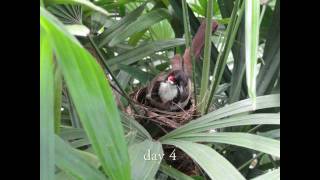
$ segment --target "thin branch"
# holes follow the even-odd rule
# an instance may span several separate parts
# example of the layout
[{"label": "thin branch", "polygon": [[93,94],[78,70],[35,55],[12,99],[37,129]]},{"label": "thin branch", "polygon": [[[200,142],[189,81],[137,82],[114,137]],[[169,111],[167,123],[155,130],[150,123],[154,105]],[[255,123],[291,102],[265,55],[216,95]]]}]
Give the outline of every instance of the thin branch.
[{"label": "thin branch", "polygon": [[257,156],[249,160],[240,166],[238,169],[240,171],[247,166],[250,165],[253,160],[257,159],[263,155],[265,153],[260,152]]},{"label": "thin branch", "polygon": [[128,102],[134,111],[138,114],[139,114],[139,111],[136,109],[131,100],[127,94],[122,88],[120,85],[120,84],[109,67],[106,62],[106,61],[103,56],[100,50],[95,43],[92,38],[91,35],[88,35],[88,40],[89,38],[90,43],[94,49],[97,53],[100,59],[108,72],[112,78],[112,79],[118,87],[121,92],[121,96],[122,94],[128,101]]}]

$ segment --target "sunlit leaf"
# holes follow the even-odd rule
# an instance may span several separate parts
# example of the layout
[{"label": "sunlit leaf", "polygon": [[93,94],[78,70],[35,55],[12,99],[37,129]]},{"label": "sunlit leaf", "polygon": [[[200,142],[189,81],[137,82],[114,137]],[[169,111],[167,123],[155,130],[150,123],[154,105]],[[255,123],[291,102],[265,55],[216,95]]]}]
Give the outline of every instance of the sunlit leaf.
[{"label": "sunlit leaf", "polygon": [[168,12],[164,9],[157,9],[145,14],[144,14],[141,16],[135,21],[127,26],[113,37],[113,39],[109,42],[109,46],[113,46],[119,43],[127,38],[132,35],[143,30],[164,19],[170,17]]},{"label": "sunlit leaf", "polygon": [[129,153],[131,161],[132,173],[132,179],[135,180],[142,180],[153,179],[159,168],[162,158],[161,160],[160,156],[163,156],[163,152],[161,143],[149,140],[146,140],[140,143],[136,144],[135,144],[129,147]]},{"label": "sunlit leaf", "polygon": [[52,180],[54,176],[54,117],[55,119],[54,110],[54,83],[53,64],[53,60],[52,47],[49,40],[47,29],[43,28],[40,34],[40,108],[40,169],[40,175],[41,179],[46,180]]},{"label": "sunlit leaf", "polygon": [[243,180],[245,179],[237,169],[226,159],[221,155],[218,153],[213,149],[211,147],[200,144],[179,140],[170,140],[163,142],[166,144],[170,144],[175,146],[181,149],[182,150],[192,158],[200,167],[204,169],[204,170],[208,175],[211,179],[228,180],[232,179]]},{"label": "sunlit leaf", "polygon": [[253,109],[255,109],[256,97],[256,74],[257,76],[256,68],[258,53],[259,39],[259,35],[260,5],[260,1],[254,0],[245,0],[245,45],[246,49],[245,53],[246,59],[246,77],[249,97],[252,98],[253,102]]},{"label": "sunlit leaf", "polygon": [[[97,155],[101,162],[103,168],[110,177],[116,179],[130,179],[130,167],[127,149],[120,117],[112,93],[111,89],[106,80],[103,71],[96,61],[80,44],[74,37],[72,37],[59,21],[45,10],[40,8],[41,15],[40,20],[41,26],[47,29],[50,34],[50,39],[53,43],[57,58],[58,65],[61,67],[61,71],[66,82],[67,87],[73,100],[83,126]],[[108,162],[113,162],[112,164]]]},{"label": "sunlit leaf", "polygon": [[75,177],[82,179],[95,179],[100,180],[106,179],[105,177],[100,171],[89,164],[78,154],[78,152],[73,149],[65,143],[62,139],[57,136],[55,136],[55,156],[57,166],[61,169]]}]

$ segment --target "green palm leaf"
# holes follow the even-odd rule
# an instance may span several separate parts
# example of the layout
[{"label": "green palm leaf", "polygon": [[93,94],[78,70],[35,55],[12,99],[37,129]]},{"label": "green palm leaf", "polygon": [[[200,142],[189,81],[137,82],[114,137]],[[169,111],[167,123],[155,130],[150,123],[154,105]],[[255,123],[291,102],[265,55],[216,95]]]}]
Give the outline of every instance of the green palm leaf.
[{"label": "green palm leaf", "polygon": [[202,167],[211,179],[227,180],[234,179],[240,180],[245,179],[237,169],[227,160],[225,158],[210,147],[200,144],[179,140],[169,140],[164,143],[168,144],[173,145],[179,148],[189,155],[194,161]]},{"label": "green palm leaf", "polygon": [[260,1],[254,0],[245,0],[245,39],[246,53],[245,51],[246,57],[246,77],[249,97],[252,98],[253,102],[253,109],[255,109],[256,97],[256,76],[257,74],[256,69],[257,59],[259,40],[259,28],[260,22],[259,24],[260,16],[259,18],[260,12]]},{"label": "green palm leaf", "polygon": [[280,168],[275,170],[274,170],[270,172],[264,174],[252,179],[253,180],[280,180]]},{"label": "green palm leaf", "polygon": [[190,133],[176,136],[175,139],[179,139],[187,141],[198,142],[205,142],[222,143],[234,145],[244,147],[255,150],[259,151],[279,157],[280,157],[280,141],[269,138],[264,137],[247,133],[224,132],[223,132],[218,132],[220,133]]},{"label": "green palm leaf", "polygon": [[106,179],[105,177],[99,170],[92,166],[88,164],[86,160],[78,154],[78,152],[65,143],[62,139],[57,136],[55,136],[55,156],[57,166],[64,171],[73,176],[80,179],[91,179],[102,180]]},{"label": "green palm leaf", "polygon": [[[162,155],[163,153],[162,147],[161,143],[155,141],[149,140],[145,140],[145,141],[133,145],[129,147],[129,152],[131,161],[132,173],[132,179],[135,180],[144,180],[153,179],[155,176],[159,168],[161,161],[161,160],[158,155]],[[148,154],[148,150],[150,153],[150,159],[149,161]],[[157,155],[156,156],[151,155],[153,154]],[[154,159],[155,156],[157,159]]]},{"label": "green palm leaf", "polygon": [[[46,32],[50,34],[49,40],[53,43],[57,57],[57,61],[67,85],[83,126],[104,169],[108,176],[114,179],[130,179],[130,166],[126,144],[120,118],[112,93],[111,89],[106,80],[103,71],[92,56],[85,50],[75,38],[68,33],[60,22],[45,10],[41,8],[40,24]],[[113,162],[112,164],[108,162]]]},{"label": "green palm leaf", "polygon": [[[232,104],[212,112],[199,118],[188,123],[172,131],[159,139],[164,140],[175,136],[179,134],[191,132],[199,132],[210,129],[214,128],[218,128],[234,126],[254,124],[280,124],[280,114],[257,114],[240,116],[221,119],[222,118],[242,113],[252,111],[252,99],[247,99]],[[256,109],[261,109],[273,107],[278,107],[280,104],[280,95],[268,95],[266,96],[262,96],[257,98]]]},{"label": "green palm leaf", "polygon": [[55,119],[54,110],[54,85],[53,62],[53,57],[51,45],[48,39],[48,34],[41,28],[40,39],[40,104],[41,108],[40,113],[40,175],[41,179],[46,180],[52,180],[54,175],[54,117]]},{"label": "green palm leaf", "polygon": [[144,14],[141,16],[135,21],[127,26],[113,37],[113,39],[109,42],[109,46],[113,46],[121,42],[132,35],[138,32],[142,31],[156,23],[161,21],[162,20],[170,17],[168,12],[164,9],[157,9],[145,14]]}]

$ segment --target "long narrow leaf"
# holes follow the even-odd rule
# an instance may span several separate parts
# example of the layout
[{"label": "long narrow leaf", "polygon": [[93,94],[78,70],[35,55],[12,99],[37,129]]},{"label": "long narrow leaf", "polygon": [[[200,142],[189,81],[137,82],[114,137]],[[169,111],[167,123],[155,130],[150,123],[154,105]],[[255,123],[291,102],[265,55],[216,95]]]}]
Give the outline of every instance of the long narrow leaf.
[{"label": "long narrow leaf", "polygon": [[189,155],[194,161],[202,167],[211,179],[226,180],[235,179],[239,180],[243,180],[245,179],[237,169],[226,159],[221,155],[218,153],[213,149],[207,146],[200,144],[179,140],[169,140],[163,143],[173,145],[179,148]]},{"label": "long narrow leaf", "polygon": [[264,174],[252,179],[253,180],[280,180],[280,168],[275,170],[274,170],[270,172]]},{"label": "long narrow leaf", "polygon": [[148,131],[134,119],[133,119],[127,115],[123,113],[121,113],[122,121],[125,127],[125,129],[130,129],[128,130],[132,129],[136,130],[138,134],[139,135],[145,139],[149,139],[151,140],[152,138]]},{"label": "long narrow leaf", "polygon": [[170,166],[163,163],[161,163],[160,167],[160,171],[161,171],[166,174],[175,179],[180,180],[192,180],[194,179],[190,177],[181,172],[174,168]]},{"label": "long narrow leaf", "polygon": [[269,29],[268,35],[265,46],[264,50],[263,59],[265,63],[261,65],[258,76],[257,77],[257,95],[261,95],[270,93],[274,85],[279,73],[280,69],[280,2],[281,1],[277,0],[273,17],[272,23]]},{"label": "long narrow leaf", "polygon": [[132,76],[134,78],[138,80],[140,80],[138,81],[144,85],[148,83],[150,81],[156,76],[148,72],[142,71],[140,68],[126,65],[122,64],[119,64],[118,66],[120,70],[122,70],[126,72]]},{"label": "long narrow leaf", "polygon": [[53,63],[53,55],[51,46],[49,40],[48,35],[45,28],[42,28],[40,35],[40,108],[40,168],[40,175],[41,179],[46,180],[52,180],[54,177],[54,116],[54,86]]},{"label": "long narrow leaf", "polygon": [[212,26],[212,22],[213,10],[212,12],[213,6],[213,0],[208,0],[207,10],[206,21],[205,35],[204,54],[203,65],[201,79],[200,97],[199,102],[200,110],[201,114],[204,114],[204,112],[208,102],[207,103],[207,98],[209,94],[206,93],[208,93],[209,75],[210,65],[211,45],[211,38]]},{"label": "long narrow leaf", "polygon": [[50,6],[46,9],[58,18],[63,24],[67,24],[69,25],[74,24],[78,24],[78,25],[82,24],[82,9],[80,5],[53,5],[55,6]]},{"label": "long narrow leaf", "polygon": [[175,39],[173,40],[159,41],[148,43],[144,45],[142,45],[132,50],[130,50],[113,58],[108,60],[107,62],[111,67],[113,70],[118,69],[117,64],[119,63],[127,65],[129,65],[138,61],[147,56],[152,54],[157,51],[163,50],[174,47],[184,45],[185,42],[184,39]]},{"label": "long narrow leaf", "polygon": [[56,173],[54,179],[57,180],[77,180],[77,178],[73,177],[75,176],[70,175],[63,171],[59,171],[61,172]]},{"label": "long narrow leaf", "polygon": [[111,15],[104,9],[98,6],[97,6],[91,2],[87,0],[46,0],[46,3],[51,4],[77,4],[82,5],[93,10],[101,13],[107,16]]},{"label": "long narrow leaf", "polygon": [[105,45],[117,34],[127,26],[136,20],[143,11],[145,7],[145,2],[144,4],[140,6],[131,12],[129,13],[118,22],[112,25],[101,34],[98,38],[100,39],[99,44],[98,46],[101,47]]},{"label": "long narrow leaf", "polygon": [[227,18],[230,17],[230,16],[232,13],[233,8],[234,4],[234,0],[217,0],[218,2],[220,11],[223,18]]},{"label": "long narrow leaf", "polygon": [[87,136],[84,130],[84,129],[79,128],[67,127],[63,127],[62,129],[61,127],[61,131],[59,135],[63,140],[67,141],[71,140],[87,138]]},{"label": "long narrow leaf", "polygon": [[40,19],[41,26],[46,27],[55,46],[54,47],[56,52],[58,64],[61,68],[62,73],[75,105],[77,112],[96,153],[100,160],[104,169],[108,176],[114,179],[130,179],[130,166],[126,144],[119,114],[112,93],[111,89],[107,82],[103,71],[91,54],[84,49],[77,40],[66,31],[61,23],[45,10],[41,8],[40,10],[41,14]]},{"label": "long narrow leaf", "polygon": [[257,58],[259,42],[258,43],[259,37],[259,24],[260,16],[259,18],[260,12],[260,1],[254,0],[245,0],[245,32],[246,62],[246,77],[249,97],[252,98],[253,102],[253,109],[255,109],[256,97],[256,74],[257,76],[256,70]]},{"label": "long narrow leaf", "polygon": [[101,164],[97,156],[91,153],[84,151],[76,149],[72,149],[75,151],[81,156],[81,158],[85,160],[88,164],[97,169],[101,166]]},{"label": "long narrow leaf", "polygon": [[229,103],[233,103],[240,100],[240,98],[244,97],[244,95],[247,91],[246,89],[244,93],[244,88],[243,83],[244,85],[245,71],[245,33],[244,22],[244,18],[242,18],[242,22],[240,24],[239,30],[237,34],[237,36],[235,40],[236,43],[233,44],[232,51],[234,59],[234,62],[232,74],[230,91],[229,100],[228,98]]},{"label": "long narrow leaf", "polygon": [[175,34],[173,29],[172,29],[171,25],[167,19],[165,19],[154,25],[150,28],[149,29],[150,32],[152,36],[153,40],[166,40],[173,39],[175,38]]},{"label": "long narrow leaf", "polygon": [[54,76],[54,90],[55,88],[54,95],[55,99],[54,100],[54,104],[55,116],[54,114],[55,120],[54,122],[55,126],[55,133],[58,134],[59,134],[60,130],[61,120],[61,111],[62,93],[62,81],[60,69],[56,68]]},{"label": "long narrow leaf", "polygon": [[[252,106],[252,101],[251,99],[248,99],[240,101],[226,106],[222,108],[212,112],[210,114],[203,116],[196,121],[192,121],[188,124],[192,124],[197,122],[198,121],[202,121],[202,123],[205,123],[212,120],[211,117],[214,120],[242,113],[252,111],[251,104]],[[270,95],[262,96],[258,97],[256,103],[256,110],[274,107],[279,107],[280,105],[280,95],[278,94],[272,94],[274,95]]]},{"label": "long narrow leaf", "polygon": [[272,130],[264,132],[257,132],[258,135],[274,139],[280,139],[280,129],[276,129]]},{"label": "long narrow leaf", "polygon": [[[224,121],[236,121],[241,122],[241,117],[229,118],[232,120],[224,119],[220,121],[214,122],[217,120],[229,116],[235,115],[241,113],[247,112],[252,110],[252,99],[247,99],[234,103],[205,115],[182,126],[174,130],[159,139],[163,140],[181,133],[186,132],[198,128],[209,126],[208,123],[210,122],[219,124],[220,122],[224,124]],[[280,106],[280,95],[268,95],[266,96],[262,96],[257,98],[256,110],[261,109]],[[251,124],[248,122],[254,121],[250,123],[257,124],[262,123],[261,120],[256,119],[256,121],[249,116],[244,116],[244,123],[238,123],[237,125],[244,125]],[[263,123],[272,123],[279,124],[279,118],[275,117],[270,119],[267,116],[264,120],[268,121]],[[231,124],[229,126],[235,125],[237,124]],[[222,127],[228,127],[227,125]],[[254,116],[259,116],[258,114]],[[270,115],[273,116],[275,115]]]},{"label": "long narrow leaf", "polygon": [[179,135],[174,138],[178,139],[190,141],[195,142],[205,142],[222,143],[234,145],[243,147],[248,148],[259,151],[279,157],[280,157],[280,141],[265,137],[251,134],[247,133],[222,132],[218,133],[199,133],[189,134]]},{"label": "long narrow leaf", "polygon": [[[192,66],[192,76],[194,100],[194,105],[197,106],[197,90],[196,85],[197,87],[196,76],[196,65],[194,53],[194,47],[192,47],[192,40],[190,24],[189,16],[188,11],[187,4],[186,0],[182,0],[183,17],[183,21],[185,36],[186,48],[185,52],[188,48],[190,49],[189,52],[190,57]],[[184,57],[186,58],[183,62],[187,61],[188,57]],[[184,64],[183,65],[184,67]]]},{"label": "long narrow leaf", "polygon": [[211,120],[204,123],[203,124],[200,120],[199,122],[191,125],[181,127],[169,133],[165,136],[162,137],[161,140],[172,138],[176,137],[176,136],[185,134],[202,132],[211,130],[212,129],[230,127],[248,125],[260,125],[264,124],[275,125],[279,125],[280,123],[280,114],[254,114],[252,115],[247,115],[228,118],[223,119],[219,120],[209,119]]},{"label": "long narrow leaf", "polygon": [[141,16],[135,21],[123,29],[121,32],[117,33],[109,43],[109,46],[113,46],[119,43],[127,38],[132,35],[143,30],[164,19],[170,17],[168,12],[164,9],[157,9]]},{"label": "long narrow leaf", "polygon": [[129,147],[129,153],[131,161],[132,173],[132,179],[135,180],[146,180],[153,179],[155,176],[159,168],[162,158],[161,160],[160,156],[163,156],[163,151],[161,143],[150,140],[146,140],[140,143],[136,144],[135,144]]},{"label": "long narrow leaf", "polygon": [[64,142],[63,141],[62,139],[57,136],[55,136],[55,154],[56,164],[59,168],[68,173],[80,179],[93,179],[100,180],[106,179],[104,175],[97,169],[96,169],[87,163],[77,152]]},{"label": "long narrow leaf", "polygon": [[220,53],[217,59],[217,61],[215,65],[212,77],[212,81],[210,90],[209,95],[208,103],[206,105],[205,113],[208,113],[211,104],[214,99],[214,95],[216,91],[224,73],[224,70],[226,66],[227,60],[229,56],[230,51],[233,44],[240,24],[242,17],[244,9],[244,2],[240,3],[240,1],[236,0],[234,8],[231,17],[231,21],[227,28],[226,33],[226,37],[223,43],[223,49]]}]

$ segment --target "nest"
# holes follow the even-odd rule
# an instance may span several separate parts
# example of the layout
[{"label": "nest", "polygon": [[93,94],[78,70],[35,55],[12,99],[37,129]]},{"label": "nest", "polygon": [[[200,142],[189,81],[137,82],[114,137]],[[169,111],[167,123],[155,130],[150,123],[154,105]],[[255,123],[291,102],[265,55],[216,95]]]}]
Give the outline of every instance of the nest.
[{"label": "nest", "polygon": [[193,102],[193,98],[192,100],[191,98],[188,104],[184,109],[180,109],[179,111],[166,111],[162,110],[152,107],[146,98],[147,90],[146,86],[137,90],[130,94],[130,96],[133,100],[135,104],[135,106],[138,110],[140,114],[133,114],[137,119],[142,118],[150,120],[162,126],[168,127],[174,129],[175,129],[188,122],[193,119],[195,115],[196,109]]}]

